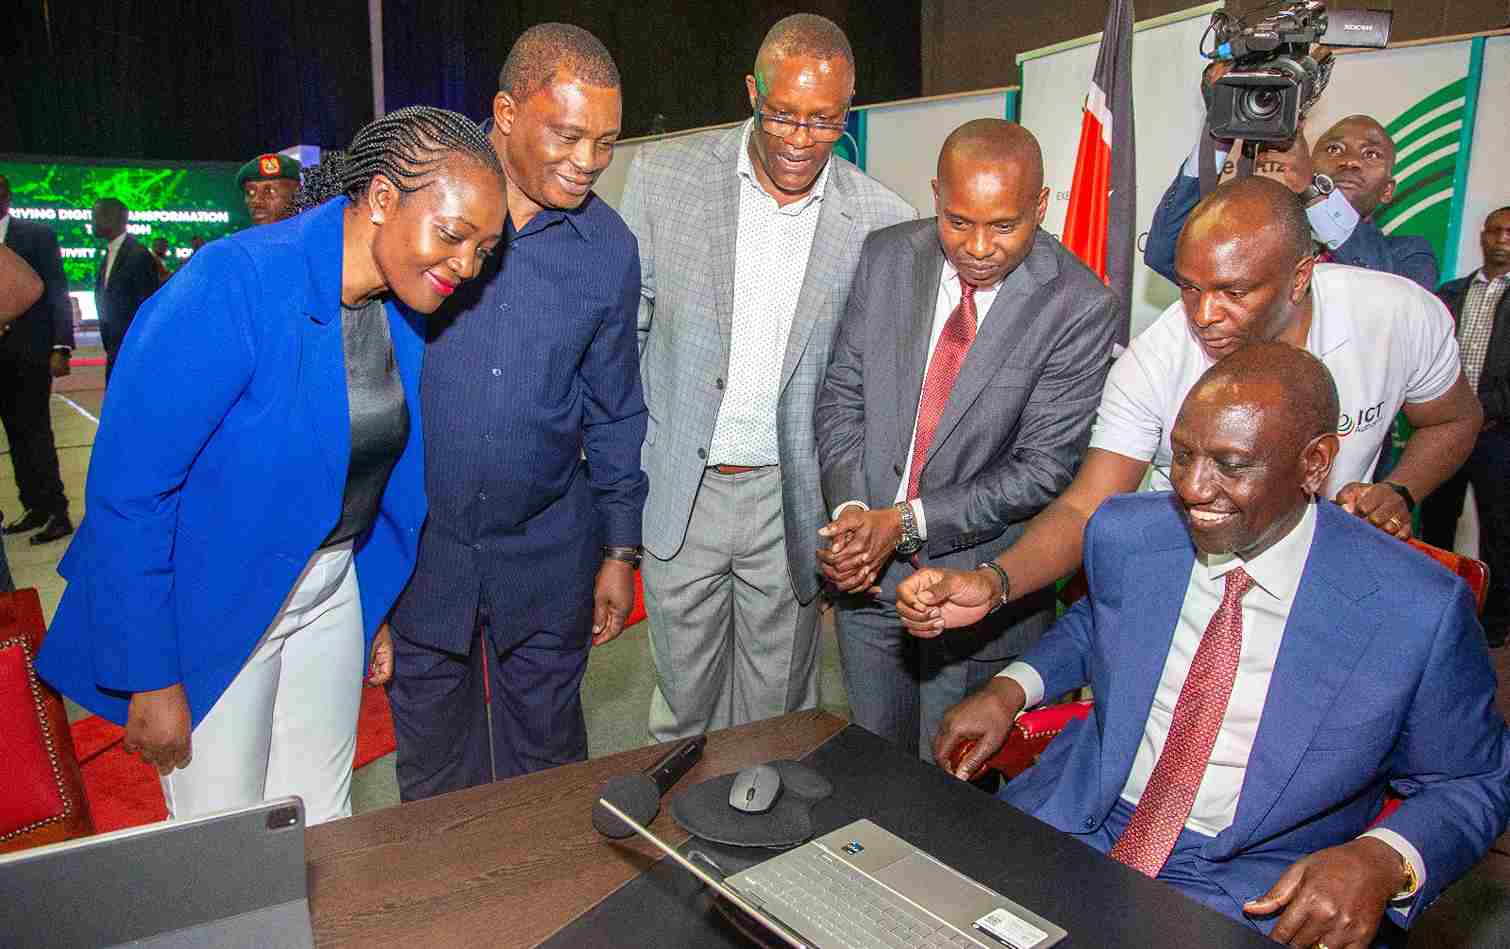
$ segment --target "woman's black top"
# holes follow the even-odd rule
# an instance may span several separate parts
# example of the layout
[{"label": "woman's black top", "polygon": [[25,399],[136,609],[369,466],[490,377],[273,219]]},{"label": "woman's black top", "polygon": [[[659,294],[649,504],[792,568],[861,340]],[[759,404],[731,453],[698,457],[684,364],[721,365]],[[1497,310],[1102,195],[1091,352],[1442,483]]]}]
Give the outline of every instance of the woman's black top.
[{"label": "woman's black top", "polygon": [[340,520],[322,546],[329,547],[355,538],[365,533],[374,521],[390,475],[406,445],[411,428],[403,386],[396,366],[387,317],[382,301],[376,299],[358,308],[342,306],[342,329],[351,423],[351,453]]}]

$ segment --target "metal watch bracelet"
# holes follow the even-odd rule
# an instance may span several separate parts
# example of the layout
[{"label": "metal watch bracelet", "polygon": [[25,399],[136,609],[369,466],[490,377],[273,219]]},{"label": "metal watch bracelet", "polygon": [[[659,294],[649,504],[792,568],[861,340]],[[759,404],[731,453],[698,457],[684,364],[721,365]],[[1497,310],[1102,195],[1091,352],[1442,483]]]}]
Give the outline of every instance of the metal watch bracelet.
[{"label": "metal watch bracelet", "polygon": [[997,601],[991,608],[990,612],[995,612],[1007,604],[1010,593],[1010,579],[1003,569],[993,560],[984,562],[978,565],[977,569],[988,569],[996,573],[1001,583],[1001,594]]}]

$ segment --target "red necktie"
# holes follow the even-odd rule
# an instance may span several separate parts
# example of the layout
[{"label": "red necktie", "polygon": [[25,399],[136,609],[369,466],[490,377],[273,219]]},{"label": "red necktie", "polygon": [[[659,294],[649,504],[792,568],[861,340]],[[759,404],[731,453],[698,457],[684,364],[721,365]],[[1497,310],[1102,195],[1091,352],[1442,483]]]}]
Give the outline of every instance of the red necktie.
[{"label": "red necktie", "polygon": [[976,288],[960,277],[961,299],[946,321],[926,371],[917,418],[907,492],[907,499],[917,498],[920,478],[931,442],[962,364],[976,333],[977,319],[974,297]]},{"label": "red necktie", "polygon": [[1188,818],[1231,697],[1239,661],[1242,637],[1241,599],[1254,582],[1240,566],[1226,574],[1224,595],[1200,642],[1175,707],[1168,735],[1143,793],[1125,829],[1110,852],[1111,857],[1153,878],[1166,862]]}]

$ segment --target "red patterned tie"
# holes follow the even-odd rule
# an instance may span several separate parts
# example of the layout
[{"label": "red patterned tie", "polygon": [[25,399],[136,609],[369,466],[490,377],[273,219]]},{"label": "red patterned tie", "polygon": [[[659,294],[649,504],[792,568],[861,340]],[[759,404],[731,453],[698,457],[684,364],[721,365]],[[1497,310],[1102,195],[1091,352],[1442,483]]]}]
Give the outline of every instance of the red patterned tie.
[{"label": "red patterned tie", "polygon": [[1153,878],[1166,862],[1188,818],[1226,712],[1235,681],[1242,640],[1241,599],[1254,582],[1240,566],[1226,574],[1224,595],[1200,642],[1175,707],[1168,735],[1143,793],[1126,828],[1110,852],[1111,857]]},{"label": "red patterned tie", "polygon": [[976,333],[977,317],[974,299],[976,288],[960,277],[961,299],[946,321],[926,372],[918,411],[907,493],[908,500],[918,496],[920,478],[931,442],[962,364]]}]

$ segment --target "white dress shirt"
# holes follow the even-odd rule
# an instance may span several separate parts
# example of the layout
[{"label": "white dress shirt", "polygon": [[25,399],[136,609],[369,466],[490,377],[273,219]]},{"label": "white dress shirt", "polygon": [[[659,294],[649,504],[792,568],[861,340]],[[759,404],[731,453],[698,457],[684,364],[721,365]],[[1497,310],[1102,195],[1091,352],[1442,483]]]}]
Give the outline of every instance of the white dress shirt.
[{"label": "white dress shirt", "polygon": [[[1349,239],[1362,218],[1340,189],[1335,189],[1321,201],[1307,207],[1306,212],[1315,237],[1327,248],[1334,251]],[[1199,142],[1182,167],[1182,176],[1193,178],[1199,177]],[[1227,150],[1217,149],[1214,155],[1214,164],[1219,170],[1229,157]]]},{"label": "white dress shirt", "polygon": [[100,285],[102,290],[108,285],[116,258],[127,235],[125,231],[108,243],[104,275]]},{"label": "white dress shirt", "polygon": [[10,220],[10,216],[8,212],[5,216],[0,216],[0,245],[4,244],[8,236],[8,231]]},{"label": "white dress shirt", "polygon": [[1491,281],[1482,268],[1475,272],[1466,293],[1458,323],[1458,334],[1463,370],[1472,390],[1477,393],[1499,303],[1510,286],[1510,273],[1503,274]]},{"label": "white dress shirt", "polygon": [[[938,286],[927,354],[928,365],[930,363],[946,322],[960,302],[962,293],[958,272],[946,257],[944,261]],[[976,316],[976,329],[978,333],[1001,287],[1002,280],[987,288],[977,288],[974,297]],[[907,489],[911,479],[912,457],[916,442],[916,411],[914,426],[907,450],[906,461],[894,499],[895,503],[906,501]],[[922,498],[915,498],[910,501],[920,538],[927,539],[926,517]],[[838,506],[833,513],[835,517],[847,507],[856,505],[869,509],[861,500],[850,500]],[[921,409],[922,392],[920,391],[918,408]]]},{"label": "white dress shirt", "polygon": [[777,405],[788,337],[808,264],[831,165],[826,163],[807,196],[783,206],[764,190],[756,176],[748,151],[753,119],[747,122],[738,155],[739,203],[728,376],[709,448],[709,464],[762,466],[778,464]]},{"label": "white dress shirt", "polygon": [[[1194,563],[1174,634],[1139,747],[1120,797],[1135,806],[1143,794],[1169,733],[1174,709],[1205,631],[1221,602],[1227,573],[1241,565],[1255,583],[1242,600],[1242,638],[1239,663],[1229,703],[1185,828],[1212,837],[1232,825],[1286,625],[1316,530],[1315,504],[1308,504],[1301,520],[1289,533],[1250,561],[1231,554],[1221,557],[1199,554]],[[1036,669],[1018,660],[1000,673],[1017,681],[1027,695],[1027,708],[1043,701],[1043,682]],[[1420,882],[1425,879],[1425,865],[1417,849],[1396,832],[1376,827],[1364,835],[1378,837],[1410,861]]]}]

